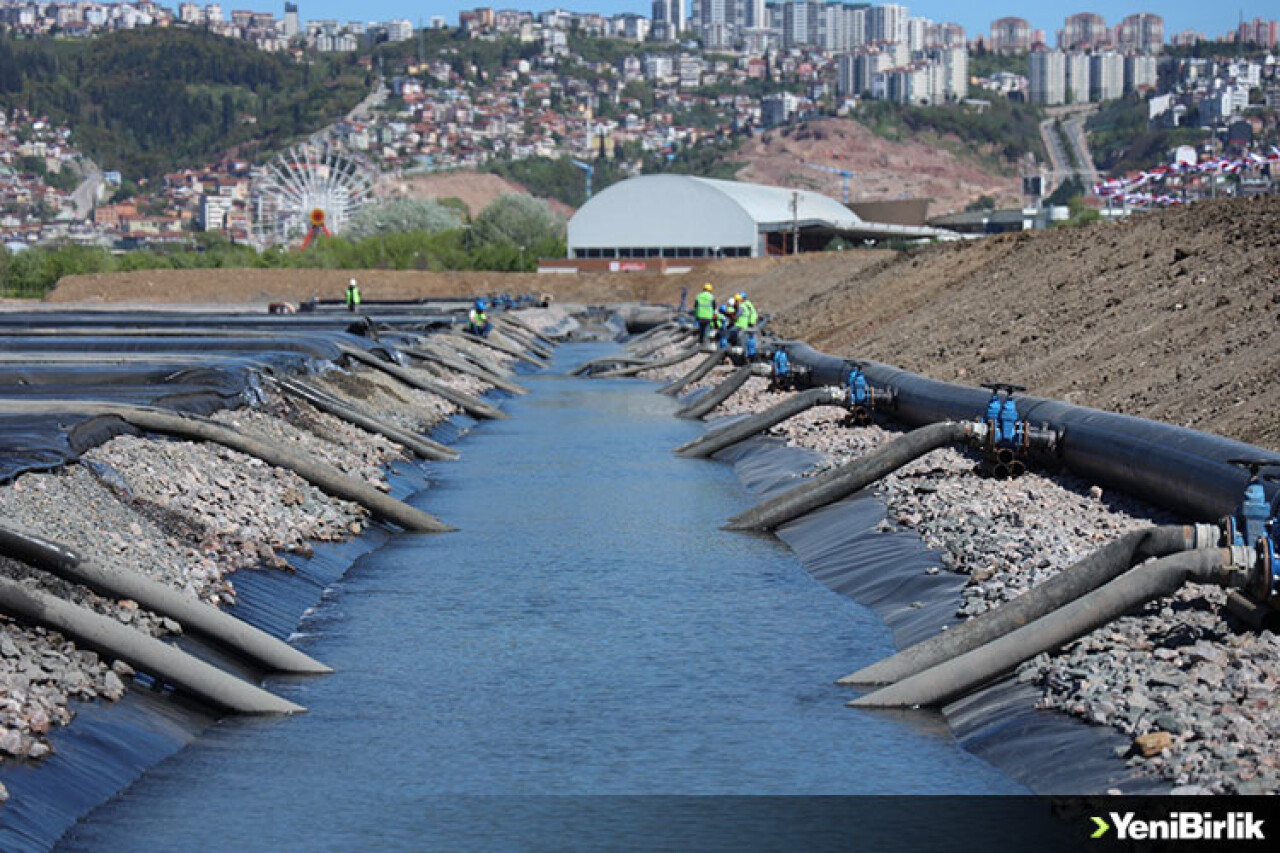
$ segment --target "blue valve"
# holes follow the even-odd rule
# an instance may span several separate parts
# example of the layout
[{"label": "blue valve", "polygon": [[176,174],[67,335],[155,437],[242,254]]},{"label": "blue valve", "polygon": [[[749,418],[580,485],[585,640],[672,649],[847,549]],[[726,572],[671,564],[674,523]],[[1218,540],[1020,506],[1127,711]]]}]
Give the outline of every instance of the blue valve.
[{"label": "blue valve", "polygon": [[1280,599],[1280,560],[1276,559],[1280,551],[1280,494],[1272,502],[1268,502],[1263,481],[1276,481],[1278,477],[1261,475],[1261,469],[1269,467],[1280,468],[1280,459],[1229,459],[1228,463],[1246,468],[1250,471],[1250,478],[1236,513],[1225,520],[1230,544],[1238,546],[1254,546],[1269,583],[1265,596],[1272,600]]},{"label": "blue valve", "polygon": [[868,406],[873,404],[873,393],[870,385],[866,378],[861,365],[856,363],[852,365],[846,381],[847,401],[850,406]]},{"label": "blue valve", "polygon": [[992,395],[987,405],[984,419],[992,431],[992,444],[997,447],[1022,448],[1026,446],[1026,423],[1020,419],[1013,393],[1025,390],[1025,387],[1001,383],[985,383],[981,386],[992,390]]}]

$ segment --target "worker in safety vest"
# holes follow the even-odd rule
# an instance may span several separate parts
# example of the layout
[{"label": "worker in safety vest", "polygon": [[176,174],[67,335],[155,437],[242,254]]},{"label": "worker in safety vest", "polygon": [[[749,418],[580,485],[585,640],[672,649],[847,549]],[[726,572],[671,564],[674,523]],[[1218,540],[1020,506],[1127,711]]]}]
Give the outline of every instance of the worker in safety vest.
[{"label": "worker in safety vest", "polygon": [[466,330],[470,333],[481,338],[487,338],[493,325],[487,318],[487,302],[481,299],[476,301],[474,306],[469,315],[469,323]]},{"label": "worker in safety vest", "polygon": [[749,300],[744,292],[739,292],[734,297],[737,307],[734,323],[735,333],[734,343],[744,346],[746,356],[750,360],[754,360],[758,354],[756,335],[756,327],[759,319],[757,311],[753,303]]},{"label": "worker in safety vest", "polygon": [[718,309],[718,315],[721,319],[718,341],[721,348],[725,348],[730,344],[738,311],[738,304],[732,296]]},{"label": "worker in safety vest", "polygon": [[705,283],[701,291],[694,300],[694,316],[698,326],[700,340],[707,340],[712,321],[716,313],[716,306],[712,283]]},{"label": "worker in safety vest", "polygon": [[359,288],[355,278],[351,278],[345,292],[346,305],[349,312],[354,312],[358,310],[361,300]]}]

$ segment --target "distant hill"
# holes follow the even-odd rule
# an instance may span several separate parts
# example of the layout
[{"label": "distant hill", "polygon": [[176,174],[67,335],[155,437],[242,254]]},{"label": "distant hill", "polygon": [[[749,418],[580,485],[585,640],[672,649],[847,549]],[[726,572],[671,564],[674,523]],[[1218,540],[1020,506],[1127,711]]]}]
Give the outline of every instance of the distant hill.
[{"label": "distant hill", "polygon": [[740,165],[739,180],[817,191],[839,200],[843,193],[841,176],[809,168],[810,164],[855,172],[850,189],[853,201],[931,198],[930,215],[960,210],[983,195],[1003,204],[1021,203],[1017,166],[1007,163],[1000,169],[978,156],[978,147],[971,141],[925,133],[907,135],[896,141],[874,132],[866,124],[850,119],[821,118],[759,132],[730,157],[730,162]]},{"label": "distant hill", "polygon": [[0,34],[0,107],[25,109],[71,127],[75,143],[106,169],[118,169],[128,178],[151,177],[185,166],[199,165],[234,151],[248,153],[260,147],[275,148],[296,136],[314,131],[345,114],[363,98],[372,83],[350,55],[298,63],[288,56],[261,52],[251,44],[185,28],[146,28],[79,40],[38,39],[20,40]]}]

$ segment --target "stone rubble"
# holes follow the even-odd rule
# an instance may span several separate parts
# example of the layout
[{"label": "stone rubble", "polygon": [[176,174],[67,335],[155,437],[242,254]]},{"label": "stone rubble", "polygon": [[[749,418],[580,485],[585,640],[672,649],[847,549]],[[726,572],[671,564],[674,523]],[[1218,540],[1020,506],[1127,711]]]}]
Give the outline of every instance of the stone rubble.
[{"label": "stone rubble", "polygon": [[[1135,741],[1121,756],[1131,765],[1184,793],[1280,793],[1280,756],[1271,745],[1280,734],[1280,638],[1268,631],[1254,632],[1227,615],[1223,589],[1195,586],[1098,630],[1053,655],[1042,655],[1021,666],[1015,677],[1042,690],[1038,707],[1061,711],[1092,724],[1114,727]],[[929,454],[881,481],[875,488],[888,507],[884,529],[911,529],[940,555],[947,569],[969,576],[957,610],[962,617],[975,616],[1030,589],[1128,530],[1181,521],[1128,496],[1110,493],[1072,474],[1031,471],[1016,480],[998,480],[979,474],[976,454],[946,447]],[[879,426],[846,428],[842,408],[817,406],[771,429],[769,434],[824,454],[825,460],[807,475],[852,460],[901,435],[901,430]],[[764,411],[788,396],[768,389],[767,379],[756,377],[712,413],[711,418]],[[698,386],[714,386],[734,368],[721,365]]]},{"label": "stone rubble", "polygon": [[[339,541],[360,533],[370,521],[363,507],[325,495],[297,475],[221,446],[155,437],[142,438],[125,435],[84,453],[81,462],[49,472],[26,473],[0,489],[0,515],[7,525],[69,546],[87,560],[140,573],[215,605],[235,603],[234,574],[239,571],[292,570],[284,555],[310,556],[315,542]],[[49,730],[72,721],[71,700],[119,699],[134,673],[125,662],[104,660],[55,632],[0,617],[0,760],[34,760],[50,754]],[[401,447],[317,410],[307,402],[267,389],[256,407],[215,413],[212,419],[316,459],[387,492],[386,465],[410,457]],[[304,379],[361,410],[409,430],[424,433],[459,410],[454,405],[368,367],[357,364],[350,369],[332,368]],[[133,600],[112,600],[2,557],[0,574],[116,619],[152,636],[181,633],[180,624],[140,608]],[[480,380],[412,360],[409,367],[467,394],[481,396],[492,388]],[[557,328],[566,322],[563,308],[524,310],[524,320],[540,330]],[[449,344],[498,365],[510,365],[513,359],[477,344],[459,341]],[[9,798],[0,785],[0,804]]]}]

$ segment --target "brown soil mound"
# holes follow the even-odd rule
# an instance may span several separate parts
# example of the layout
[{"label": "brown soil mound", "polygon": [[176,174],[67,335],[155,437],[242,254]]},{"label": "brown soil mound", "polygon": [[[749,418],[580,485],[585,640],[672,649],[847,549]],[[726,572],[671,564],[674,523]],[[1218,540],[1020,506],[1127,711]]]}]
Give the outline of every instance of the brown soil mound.
[{"label": "brown soil mound", "polygon": [[737,176],[739,180],[818,191],[838,200],[843,197],[842,177],[809,168],[805,164],[826,166],[856,172],[851,182],[851,200],[858,201],[918,198],[931,198],[930,215],[955,212],[985,194],[997,199],[998,204],[1021,204],[1020,184],[1016,166],[1010,165],[998,172],[974,159],[965,144],[956,139],[940,139],[933,143],[910,139],[895,141],[875,135],[869,128],[853,120],[834,118],[810,121],[784,135],[780,130],[758,134],[730,158],[745,165]]},{"label": "brown soil mound", "polygon": [[[497,175],[466,170],[450,172],[408,176],[385,176],[379,180],[375,191],[378,196],[387,200],[401,198],[417,199],[432,198],[458,198],[466,204],[472,217],[476,216],[495,200],[504,195],[529,195],[529,191],[519,184],[507,180]],[[554,199],[543,199],[554,211],[567,219],[574,212],[572,208]]]},{"label": "brown soil mound", "polygon": [[[683,286],[691,299],[704,280],[715,283],[718,296],[745,288],[781,335],[808,340],[829,353],[877,359],[945,380],[1015,382],[1037,395],[1172,422],[1280,450],[1280,408],[1275,386],[1280,373],[1280,239],[1280,198],[1210,202],[1136,217],[1124,224],[1060,229],[933,246],[903,254],[863,251],[779,259],[725,260],[684,275],[523,275],[368,271],[357,273],[366,299],[403,298],[496,292],[552,292],[560,301],[677,303]],[[340,298],[350,272],[331,270],[193,270],[68,277],[49,297],[58,302],[260,303],[277,299]]]},{"label": "brown soil mound", "polygon": [[880,360],[945,380],[1015,382],[1039,395],[1175,423],[1280,449],[1280,336],[1280,197],[1206,203],[1137,217],[1126,223],[1003,236],[970,243],[939,245],[900,256],[868,274],[843,277],[809,305],[780,311],[775,328],[831,352]]},{"label": "brown soil mound", "polygon": [[341,299],[349,277],[357,277],[363,297],[368,300],[461,296],[500,292],[519,293],[551,293],[558,301],[608,303],[636,301],[676,305],[683,287],[690,302],[704,281],[715,283],[718,294],[728,294],[758,282],[776,294],[769,305],[781,306],[818,292],[837,272],[864,268],[892,254],[887,252],[861,252],[829,255],[803,255],[795,258],[733,259],[718,261],[682,275],[636,274],[523,274],[484,272],[452,272],[442,273],[380,270],[242,269],[154,270],[125,273],[73,276],[62,279],[45,300],[60,303],[258,304],[273,301],[301,302],[314,295],[322,299]]}]

